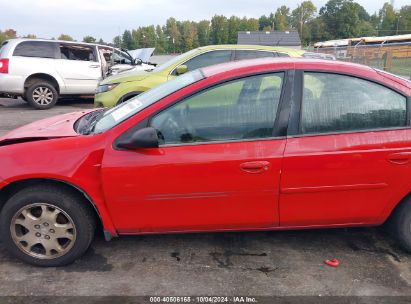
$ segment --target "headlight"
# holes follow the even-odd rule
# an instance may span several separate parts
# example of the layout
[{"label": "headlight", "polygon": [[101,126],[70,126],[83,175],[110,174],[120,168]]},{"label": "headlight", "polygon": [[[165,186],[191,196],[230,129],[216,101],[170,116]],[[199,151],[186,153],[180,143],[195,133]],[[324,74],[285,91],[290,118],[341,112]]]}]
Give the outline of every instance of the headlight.
[{"label": "headlight", "polygon": [[109,91],[110,91],[115,88],[118,84],[119,83],[113,83],[115,84],[99,85],[96,90],[97,95],[99,93],[103,93]]}]

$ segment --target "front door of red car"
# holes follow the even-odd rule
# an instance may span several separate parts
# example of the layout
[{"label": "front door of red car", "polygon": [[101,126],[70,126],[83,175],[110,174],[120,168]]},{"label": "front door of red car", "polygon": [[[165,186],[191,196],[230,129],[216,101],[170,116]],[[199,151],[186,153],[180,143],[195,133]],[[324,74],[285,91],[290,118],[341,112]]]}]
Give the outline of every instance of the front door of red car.
[{"label": "front door of red car", "polygon": [[286,140],[275,136],[274,126],[280,102],[283,83],[284,73],[273,73],[242,78],[214,86],[184,99],[157,113],[151,117],[149,125],[157,129],[161,138],[160,148],[123,151],[113,149],[106,151],[102,168],[103,182],[108,205],[115,224],[120,233],[187,230],[196,231],[218,229],[260,228],[278,225],[278,206],[280,173],[283,154]]},{"label": "front door of red car", "polygon": [[407,128],[406,97],[384,86],[351,76],[335,74],[306,72],[304,76],[304,86],[299,128],[288,140],[284,157],[283,174],[281,183],[280,216],[282,226],[303,226],[357,224],[376,224],[382,220],[384,211],[392,201],[398,202],[405,193],[406,180],[411,164],[411,135],[411,131]]}]

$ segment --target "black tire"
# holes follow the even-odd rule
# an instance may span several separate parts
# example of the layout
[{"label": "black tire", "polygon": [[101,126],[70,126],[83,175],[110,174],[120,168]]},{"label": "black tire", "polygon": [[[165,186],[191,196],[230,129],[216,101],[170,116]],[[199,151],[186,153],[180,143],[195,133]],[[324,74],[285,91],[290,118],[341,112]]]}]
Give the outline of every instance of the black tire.
[{"label": "black tire", "polygon": [[[25,97],[28,103],[33,107],[37,109],[43,110],[48,109],[52,107],[57,103],[59,96],[56,88],[49,82],[45,80],[38,80],[31,84],[27,89],[25,93]],[[44,96],[40,96],[42,91],[45,92]]]},{"label": "black tire", "polygon": [[[63,266],[71,263],[84,254],[90,245],[93,239],[96,226],[94,214],[82,197],[65,189],[56,186],[44,185],[39,185],[26,188],[18,192],[7,201],[2,210],[0,216],[0,236],[6,249],[14,256],[25,262],[36,266],[51,267]],[[13,219],[23,209],[37,202],[57,207],[68,215],[73,225],[75,233],[75,238],[63,254],[55,258],[51,256],[41,258],[33,256],[21,249],[13,239],[12,229],[16,229],[17,225],[12,225]],[[41,231],[42,235],[40,242],[43,241],[43,231]],[[52,228],[50,224],[50,227],[44,229]]]},{"label": "black tire", "polygon": [[397,239],[402,247],[406,250],[411,253],[411,197],[405,199],[394,211],[387,222],[386,226],[392,236]]}]

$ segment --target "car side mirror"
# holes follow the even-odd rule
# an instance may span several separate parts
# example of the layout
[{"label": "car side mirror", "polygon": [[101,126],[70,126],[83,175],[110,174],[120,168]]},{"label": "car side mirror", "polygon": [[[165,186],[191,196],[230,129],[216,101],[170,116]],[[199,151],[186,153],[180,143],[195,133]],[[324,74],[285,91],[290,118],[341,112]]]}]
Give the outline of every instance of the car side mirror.
[{"label": "car side mirror", "polygon": [[176,68],[176,73],[177,75],[181,75],[187,73],[188,71],[188,67],[185,65],[181,65]]},{"label": "car side mirror", "polygon": [[156,129],[152,127],[145,127],[147,128],[140,129],[136,131],[130,135],[123,138],[117,143],[117,147],[129,150],[133,150],[145,148],[159,148],[159,141],[158,134]]}]

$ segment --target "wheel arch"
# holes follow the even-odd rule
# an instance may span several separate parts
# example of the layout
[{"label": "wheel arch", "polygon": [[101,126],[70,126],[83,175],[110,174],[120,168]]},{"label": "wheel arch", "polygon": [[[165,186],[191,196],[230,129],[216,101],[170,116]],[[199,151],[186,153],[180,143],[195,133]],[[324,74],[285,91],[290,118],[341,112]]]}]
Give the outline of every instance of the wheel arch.
[{"label": "wheel arch", "polygon": [[117,235],[114,231],[106,231],[103,218],[97,206],[91,196],[85,191],[80,187],[70,182],[63,180],[48,178],[31,178],[29,179],[24,179],[15,181],[7,185],[0,190],[0,213],[3,208],[5,204],[8,200],[10,198],[19,191],[27,187],[42,184],[40,185],[45,185],[45,184],[63,188],[67,190],[76,195],[79,195],[87,201],[88,206],[93,213],[95,217],[97,226],[100,230],[104,232],[105,239],[108,240]]},{"label": "wheel arch", "polygon": [[60,94],[62,84],[60,84],[58,80],[53,76],[49,74],[45,73],[34,73],[27,77],[24,83],[24,89],[25,93],[26,91],[35,81],[40,80],[45,80],[53,84],[59,94]]},{"label": "wheel arch", "polygon": [[145,91],[139,90],[137,91],[135,91],[124,94],[117,102],[116,105],[118,105],[129,99],[138,95],[144,92]]},{"label": "wheel arch", "polygon": [[388,209],[385,217],[384,218],[384,223],[386,223],[390,221],[395,213],[395,211],[401,207],[401,206],[410,202],[411,202],[411,191],[407,193],[399,200],[399,201],[390,208]]}]

